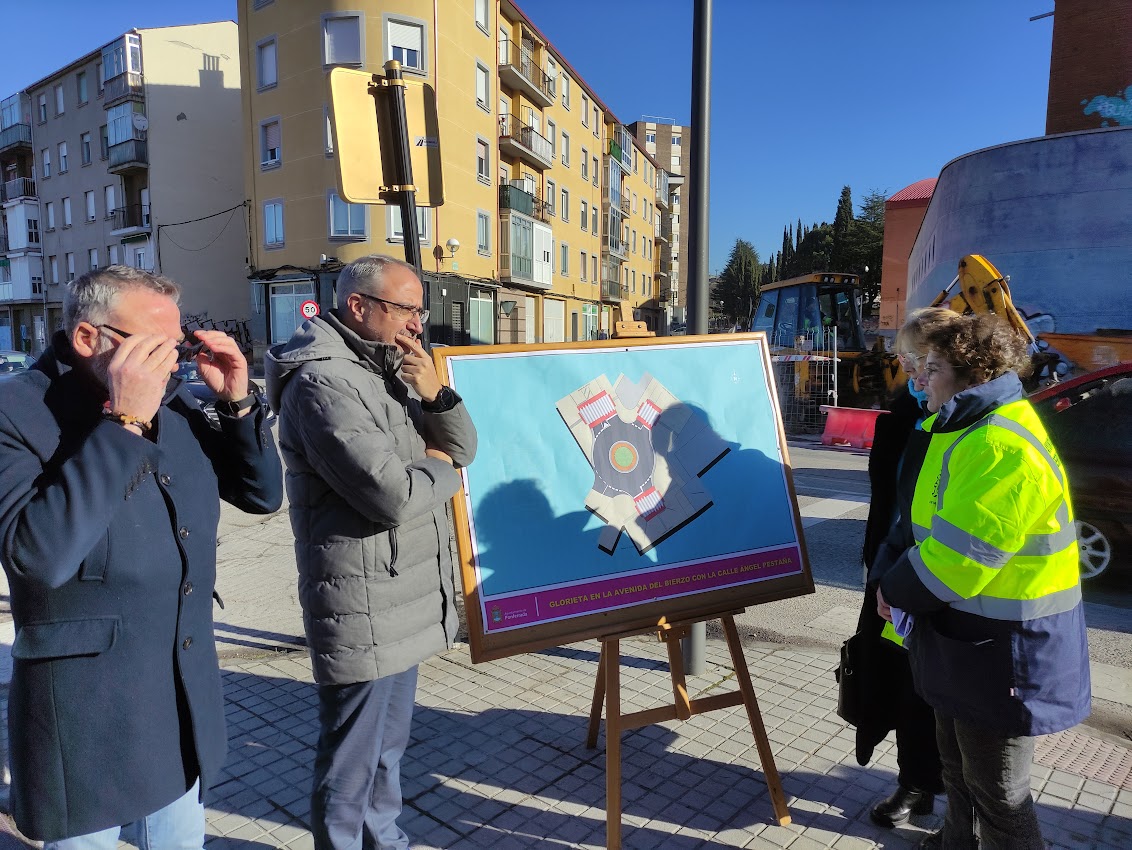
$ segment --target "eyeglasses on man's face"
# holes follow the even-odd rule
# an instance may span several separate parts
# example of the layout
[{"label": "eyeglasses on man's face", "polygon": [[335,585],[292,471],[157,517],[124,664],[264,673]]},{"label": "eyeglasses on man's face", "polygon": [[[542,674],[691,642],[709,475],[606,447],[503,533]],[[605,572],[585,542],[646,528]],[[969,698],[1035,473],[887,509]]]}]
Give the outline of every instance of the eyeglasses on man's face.
[{"label": "eyeglasses on man's face", "polygon": [[364,293],[358,292],[357,294],[371,301],[380,303],[392,308],[396,308],[398,312],[398,316],[403,319],[411,315],[415,316],[423,325],[428,319],[430,311],[421,307],[394,302]]},{"label": "eyeglasses on man's face", "polygon": [[[186,338],[177,344],[177,363],[185,363],[195,359],[198,354],[204,349],[204,343],[199,341],[194,343],[189,342]],[[113,326],[106,324],[95,325],[97,327],[111,331],[124,339],[131,337],[133,334],[121,330]]]}]

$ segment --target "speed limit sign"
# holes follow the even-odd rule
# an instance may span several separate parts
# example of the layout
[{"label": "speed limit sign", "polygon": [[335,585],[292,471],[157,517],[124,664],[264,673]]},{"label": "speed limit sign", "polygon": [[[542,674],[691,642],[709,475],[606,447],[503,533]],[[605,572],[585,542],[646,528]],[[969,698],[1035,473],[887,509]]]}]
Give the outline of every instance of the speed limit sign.
[{"label": "speed limit sign", "polygon": [[317,316],[320,312],[318,303],[313,300],[306,300],[301,305],[300,310],[303,317],[307,319],[311,319]]}]

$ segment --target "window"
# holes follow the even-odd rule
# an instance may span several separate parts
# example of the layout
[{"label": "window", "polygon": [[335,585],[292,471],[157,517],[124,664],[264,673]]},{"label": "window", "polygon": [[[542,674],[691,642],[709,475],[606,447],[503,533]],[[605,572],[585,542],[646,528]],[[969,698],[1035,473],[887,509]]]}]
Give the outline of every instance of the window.
[{"label": "window", "polygon": [[88,266],[89,270],[95,270],[99,268],[98,253],[98,248],[93,248],[88,250]]},{"label": "window", "polygon": [[39,223],[38,219],[27,219],[28,237],[28,241],[29,245],[40,245]]},{"label": "window", "polygon": [[49,233],[55,229],[55,207],[53,202],[47,202],[45,206],[46,216],[46,228]]},{"label": "window", "polygon": [[557,64],[553,58],[548,56],[546,60],[546,73],[549,80],[549,89],[552,99],[555,95],[557,87],[558,72],[558,68]]},{"label": "window", "polygon": [[597,203],[591,206],[591,229],[592,235],[597,236],[598,234],[598,214],[599,212]]},{"label": "window", "polygon": [[561,74],[560,77],[562,85],[562,96],[561,98],[562,104],[568,111],[570,108],[570,78],[564,74]]},{"label": "window", "polygon": [[327,156],[332,156],[334,152],[334,146],[333,129],[328,106],[324,106],[324,138],[325,152]]},{"label": "window", "polygon": [[261,169],[278,167],[281,162],[281,122],[277,117],[264,122],[260,125],[261,145]]},{"label": "window", "polygon": [[38,123],[44,123],[47,119],[47,96],[45,93],[38,96],[37,111],[37,117]]},{"label": "window", "polygon": [[554,181],[548,179],[546,182],[546,210],[548,215],[554,216],[556,213],[556,185]]},{"label": "window", "polygon": [[104,187],[104,200],[107,217],[110,217],[113,212],[117,207],[115,198],[116,194],[116,187],[113,185],[108,185]]},{"label": "window", "polygon": [[583,148],[581,150],[580,164],[581,170],[581,176],[583,180],[589,180],[589,154],[587,149]]},{"label": "window", "polygon": [[65,196],[62,200],[63,218],[63,227],[70,227],[72,223],[72,215],[70,198]]},{"label": "window", "polygon": [[557,151],[557,130],[555,122],[547,120],[547,132],[546,137],[550,143],[551,151],[551,161],[555,159]]},{"label": "window", "polygon": [[681,157],[674,155],[671,158],[671,164],[673,172],[679,173],[681,166]]},{"label": "window", "polygon": [[477,61],[476,68],[476,102],[478,106],[485,110],[489,109],[488,105],[489,93],[489,70],[482,64]]},{"label": "window", "polygon": [[96,221],[95,195],[94,191],[86,191],[84,194],[84,199],[87,221]]},{"label": "window", "polygon": [[[390,241],[404,242],[404,238],[400,206],[387,205],[389,219],[388,223],[389,227],[388,232]],[[419,241],[423,243],[430,241],[429,230],[431,219],[427,208],[417,207],[417,215],[419,235]]]},{"label": "window", "polygon": [[80,135],[80,149],[82,165],[90,165],[92,156],[92,135],[88,132]]},{"label": "window", "polygon": [[562,276],[568,276],[569,252],[569,246],[565,243],[560,243],[560,267],[559,271]]},{"label": "window", "polygon": [[100,130],[100,157],[103,161],[108,159],[109,142],[108,139],[108,125],[101,125]]},{"label": "window", "polygon": [[104,70],[103,63],[99,62],[96,67],[97,71],[97,95],[100,99],[104,93]]},{"label": "window", "polygon": [[361,14],[327,14],[322,16],[323,36],[323,65],[362,65],[364,56],[364,20]]},{"label": "window", "polygon": [[54,88],[55,115],[60,115],[65,112],[64,92],[62,84],[58,84]]},{"label": "window", "polygon": [[422,23],[388,18],[386,22],[386,41],[385,60],[393,59],[399,61],[404,68],[421,72],[426,70],[424,47],[424,27]]},{"label": "window", "polygon": [[600,131],[600,124],[598,110],[595,105],[593,108],[593,134],[595,137],[599,137]]},{"label": "window", "polygon": [[655,144],[656,140],[656,132],[646,132],[646,143]]},{"label": "window", "polygon": [[67,281],[69,282],[74,280],[76,276],[75,256],[73,252],[68,252],[65,256],[67,271]]},{"label": "window", "polygon": [[41,163],[42,177],[46,179],[51,177],[51,161],[49,149],[41,149]]},{"label": "window", "polygon": [[632,212],[635,213],[638,211],[638,197],[637,193],[632,193]]},{"label": "window", "polygon": [[588,97],[584,92],[581,97],[581,119],[583,127],[589,127],[590,102]]},{"label": "window", "polygon": [[78,102],[80,106],[86,104],[89,100],[89,93],[88,89],[87,76],[86,72],[79,72],[76,76],[76,82],[78,98]]},{"label": "window", "polygon": [[49,256],[50,282],[53,284],[59,284],[59,269],[57,256],[56,255]]},{"label": "window", "polygon": [[301,306],[304,301],[314,299],[316,295],[314,282],[308,279],[290,283],[276,283],[270,285],[269,299],[269,322],[272,344],[284,343],[288,341],[296,329],[307,320],[301,313]]},{"label": "window", "polygon": [[563,188],[561,191],[561,219],[565,222],[569,222],[569,193],[567,189]]},{"label": "window", "polygon": [[109,265],[116,265],[120,263],[119,245],[110,245],[108,248]]},{"label": "window", "polygon": [[672,141],[672,146],[681,146],[681,140],[682,142],[681,136],[674,135]]},{"label": "window", "polygon": [[587,230],[588,222],[588,206],[586,200],[580,200],[580,224],[583,231]]},{"label": "window", "polygon": [[570,138],[568,132],[562,131],[562,147],[560,159],[563,166],[568,168],[570,164]]},{"label": "window", "polygon": [[277,85],[277,48],[276,39],[272,37],[257,44],[256,51],[257,83],[258,89],[262,90]]},{"label": "window", "polygon": [[477,172],[477,178],[484,183],[490,185],[490,148],[489,144],[486,140],[477,137],[477,158],[476,162]]},{"label": "window", "polygon": [[598,256],[595,254],[591,256],[591,278],[592,282],[597,283],[599,279],[598,274]]},{"label": "window", "polygon": [[488,30],[488,4],[487,0],[475,0],[475,22],[478,27],[486,33]]},{"label": "window", "polygon": [[58,144],[59,164],[59,173],[62,174],[68,172],[68,151],[66,142],[61,142]]},{"label": "window", "polygon": [[588,265],[588,259],[587,252],[581,250],[580,255],[580,267],[579,274],[580,280],[585,281],[587,280]]},{"label": "window", "polygon": [[491,218],[489,213],[482,210],[477,210],[477,250],[480,255],[490,255],[491,251],[490,223]]},{"label": "window", "polygon": [[263,206],[264,220],[264,246],[269,247],[276,247],[284,244],[283,200],[266,201]]},{"label": "window", "polygon": [[632,269],[631,274],[631,278],[632,292],[635,293],[637,292],[637,288],[636,271]]},{"label": "window", "polygon": [[330,194],[330,216],[329,235],[333,238],[366,237],[366,205],[348,203],[335,193]]},{"label": "window", "polygon": [[591,159],[591,171],[592,183],[594,186],[598,186],[599,170],[598,158],[594,155]]}]

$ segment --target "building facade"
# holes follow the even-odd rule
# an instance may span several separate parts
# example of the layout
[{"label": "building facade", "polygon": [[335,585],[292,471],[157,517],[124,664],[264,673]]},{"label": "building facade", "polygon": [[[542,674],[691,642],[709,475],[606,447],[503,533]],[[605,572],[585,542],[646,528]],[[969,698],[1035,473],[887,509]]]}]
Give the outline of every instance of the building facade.
[{"label": "building facade", "polygon": [[[670,321],[685,323],[687,316],[688,280],[682,272],[682,258],[687,257],[689,248],[689,230],[685,220],[684,211],[693,190],[688,174],[690,170],[692,134],[690,127],[661,122],[640,120],[628,126],[637,140],[667,174],[668,209],[662,210],[663,217],[657,224],[663,250],[658,259],[658,273],[667,275],[670,297],[668,302]],[[658,199],[661,192],[658,186]]]},{"label": "building facade", "polygon": [[883,239],[880,305],[878,326],[880,330],[895,331],[903,325],[905,318],[905,300],[907,296],[908,270],[908,258],[928,208],[936,182],[936,178],[929,178],[912,183],[886,200]]},{"label": "building facade", "polygon": [[1132,4],[1125,0],[1055,0],[1046,124],[1046,135],[1112,126],[1132,126]]},{"label": "building facade", "polygon": [[7,281],[0,282],[0,344],[38,354],[61,323],[62,286],[86,271],[111,264],[124,264],[169,275],[183,286],[182,311],[189,316],[219,320],[245,320],[249,312],[245,283],[246,233],[240,158],[232,155],[241,146],[237,28],[231,21],[132,31],[55,72],[3,102],[0,138]]},{"label": "building facade", "polygon": [[447,344],[529,343],[592,339],[610,334],[616,321],[635,318],[659,329],[661,313],[654,227],[656,165],[570,64],[511,0],[406,0],[297,4],[257,0],[240,0],[239,13],[245,106],[246,194],[252,201],[252,293],[258,311],[252,323],[260,347],[287,340],[302,320],[301,304],[312,299],[325,311],[334,305],[334,285],[340,265],[373,252],[405,256],[399,208],[393,206],[349,204],[340,197],[327,80],[330,69],[343,66],[380,74],[387,59],[398,59],[406,77],[432,85],[436,94],[445,197],[443,206],[417,209],[432,341]]}]

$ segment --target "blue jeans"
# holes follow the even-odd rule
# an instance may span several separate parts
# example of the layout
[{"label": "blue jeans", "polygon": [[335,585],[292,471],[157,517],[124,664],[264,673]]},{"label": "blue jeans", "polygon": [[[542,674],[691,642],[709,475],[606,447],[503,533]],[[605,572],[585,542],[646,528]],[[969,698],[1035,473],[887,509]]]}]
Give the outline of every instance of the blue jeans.
[{"label": "blue jeans", "polygon": [[311,815],[311,828],[316,850],[407,850],[410,839],[395,821],[402,811],[400,760],[408,746],[417,679],[416,666],[402,673],[367,682],[339,686],[319,685],[320,732],[314,769]]},{"label": "blue jeans", "polygon": [[1030,776],[1036,741],[1033,737],[1006,738],[984,730],[977,725],[936,714],[937,741],[943,768],[943,779],[948,799],[947,810],[942,835],[942,850],[1044,850],[1045,844],[1042,839],[1030,787]]},{"label": "blue jeans", "polygon": [[43,850],[116,850],[120,834],[125,833],[124,838],[133,843],[141,850],[199,850],[203,847],[205,832],[205,809],[200,799],[199,779],[186,794],[154,813],[127,825],[113,827],[97,832],[56,841],[45,842]]}]

